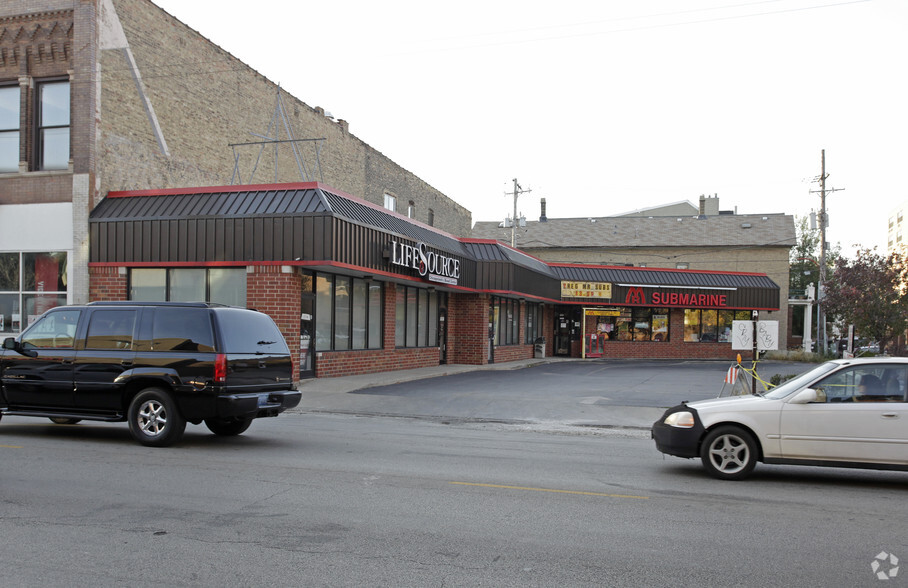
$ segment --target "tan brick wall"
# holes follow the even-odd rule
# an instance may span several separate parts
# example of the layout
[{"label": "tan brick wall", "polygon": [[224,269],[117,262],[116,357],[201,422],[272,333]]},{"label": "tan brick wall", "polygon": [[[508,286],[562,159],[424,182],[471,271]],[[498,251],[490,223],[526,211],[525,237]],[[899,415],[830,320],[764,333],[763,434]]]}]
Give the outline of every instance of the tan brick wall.
[{"label": "tan brick wall", "polygon": [[[99,158],[100,196],[111,190],[146,189],[230,184],[234,171],[234,151],[227,145],[258,140],[249,133],[277,136],[275,129],[269,130],[277,100],[278,86],[146,0],[114,0],[114,4],[171,157],[162,154],[145,111],[123,49],[103,50],[100,55],[102,87],[101,98]],[[417,219],[426,223],[429,208],[435,211],[435,226],[458,235],[468,235],[471,228],[471,213],[348,132],[347,123],[326,118],[323,111],[282,92],[282,102],[295,138],[325,138],[318,156],[322,173],[318,173],[314,143],[301,143],[299,149],[310,172],[309,178],[381,205],[385,190],[394,193],[403,208],[410,199],[416,203]],[[254,177],[250,177],[260,151],[259,147],[236,147],[239,158],[238,172],[242,183],[273,183],[302,181],[290,148],[286,144],[278,150],[276,174],[273,146],[262,149]],[[268,42],[266,30],[258,39],[251,37],[249,42]],[[280,120],[279,139],[288,139]]]}]

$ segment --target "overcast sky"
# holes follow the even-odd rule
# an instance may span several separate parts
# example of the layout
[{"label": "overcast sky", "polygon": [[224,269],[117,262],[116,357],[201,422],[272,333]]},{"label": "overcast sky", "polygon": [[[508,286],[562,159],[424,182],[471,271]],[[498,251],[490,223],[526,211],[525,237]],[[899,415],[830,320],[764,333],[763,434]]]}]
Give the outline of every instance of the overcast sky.
[{"label": "overcast sky", "polygon": [[256,0],[154,0],[157,4],[311,106],[320,106],[350,123],[350,132],[470,210],[475,221],[501,220],[513,211],[513,178],[530,191],[518,198],[518,212],[538,220],[540,197],[546,198],[548,217],[606,216],[683,200],[697,204],[701,194],[720,196],[720,209],[749,213],[783,213],[802,216],[818,209],[821,150],[826,149],[827,188],[845,189],[828,195],[829,241],[849,252],[854,244],[885,249],[889,213],[908,199],[908,183],[901,176],[908,163],[908,1],[902,0],[482,0],[436,3],[423,0]]}]

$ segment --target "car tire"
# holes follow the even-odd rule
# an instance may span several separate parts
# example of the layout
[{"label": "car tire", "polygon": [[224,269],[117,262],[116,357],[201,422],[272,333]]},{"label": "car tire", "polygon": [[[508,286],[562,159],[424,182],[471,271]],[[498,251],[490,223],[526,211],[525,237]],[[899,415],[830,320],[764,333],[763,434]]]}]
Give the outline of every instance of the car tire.
[{"label": "car tire", "polygon": [[147,388],[138,394],[131,403],[128,412],[127,418],[130,431],[135,440],[144,445],[152,447],[165,447],[176,443],[181,439],[186,427],[186,421],[179,412],[170,394],[161,388]]},{"label": "car tire", "polygon": [[82,419],[75,418],[57,417],[48,417],[53,423],[63,425],[73,425],[79,423]]},{"label": "car tire", "polygon": [[212,433],[221,436],[236,436],[246,431],[252,422],[251,418],[245,419],[230,420],[214,419],[205,419],[205,424]]},{"label": "car tire", "polygon": [[700,454],[703,465],[709,474],[716,478],[724,480],[739,480],[745,478],[755,467],[758,456],[757,445],[750,433],[738,426],[726,425],[717,428],[709,432],[702,443]]}]

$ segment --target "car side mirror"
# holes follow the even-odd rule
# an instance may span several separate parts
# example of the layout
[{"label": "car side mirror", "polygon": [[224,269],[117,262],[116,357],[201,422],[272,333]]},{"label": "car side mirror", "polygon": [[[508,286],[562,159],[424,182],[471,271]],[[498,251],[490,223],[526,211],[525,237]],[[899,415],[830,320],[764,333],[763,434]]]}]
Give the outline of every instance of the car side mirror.
[{"label": "car side mirror", "polygon": [[790,404],[826,403],[826,395],[824,390],[818,389],[807,388],[795,394],[795,396],[790,400]]},{"label": "car side mirror", "polygon": [[33,350],[26,349],[22,347],[20,343],[14,338],[10,337],[4,339],[2,347],[5,349],[15,351],[19,353],[28,357],[37,357],[37,353]]}]

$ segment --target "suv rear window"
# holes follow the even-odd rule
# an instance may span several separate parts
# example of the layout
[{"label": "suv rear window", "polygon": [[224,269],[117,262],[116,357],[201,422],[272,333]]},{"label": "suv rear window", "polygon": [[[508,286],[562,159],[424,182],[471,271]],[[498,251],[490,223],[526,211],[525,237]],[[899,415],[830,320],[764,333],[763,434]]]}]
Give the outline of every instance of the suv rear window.
[{"label": "suv rear window", "polygon": [[262,353],[289,354],[289,349],[281,333],[269,316],[258,312],[235,308],[220,308],[216,310],[218,317],[218,322],[225,346],[224,353]]},{"label": "suv rear window", "polygon": [[192,351],[213,352],[215,348],[210,316],[208,309],[192,308],[157,308],[154,313],[153,328],[153,349],[157,351]]}]

